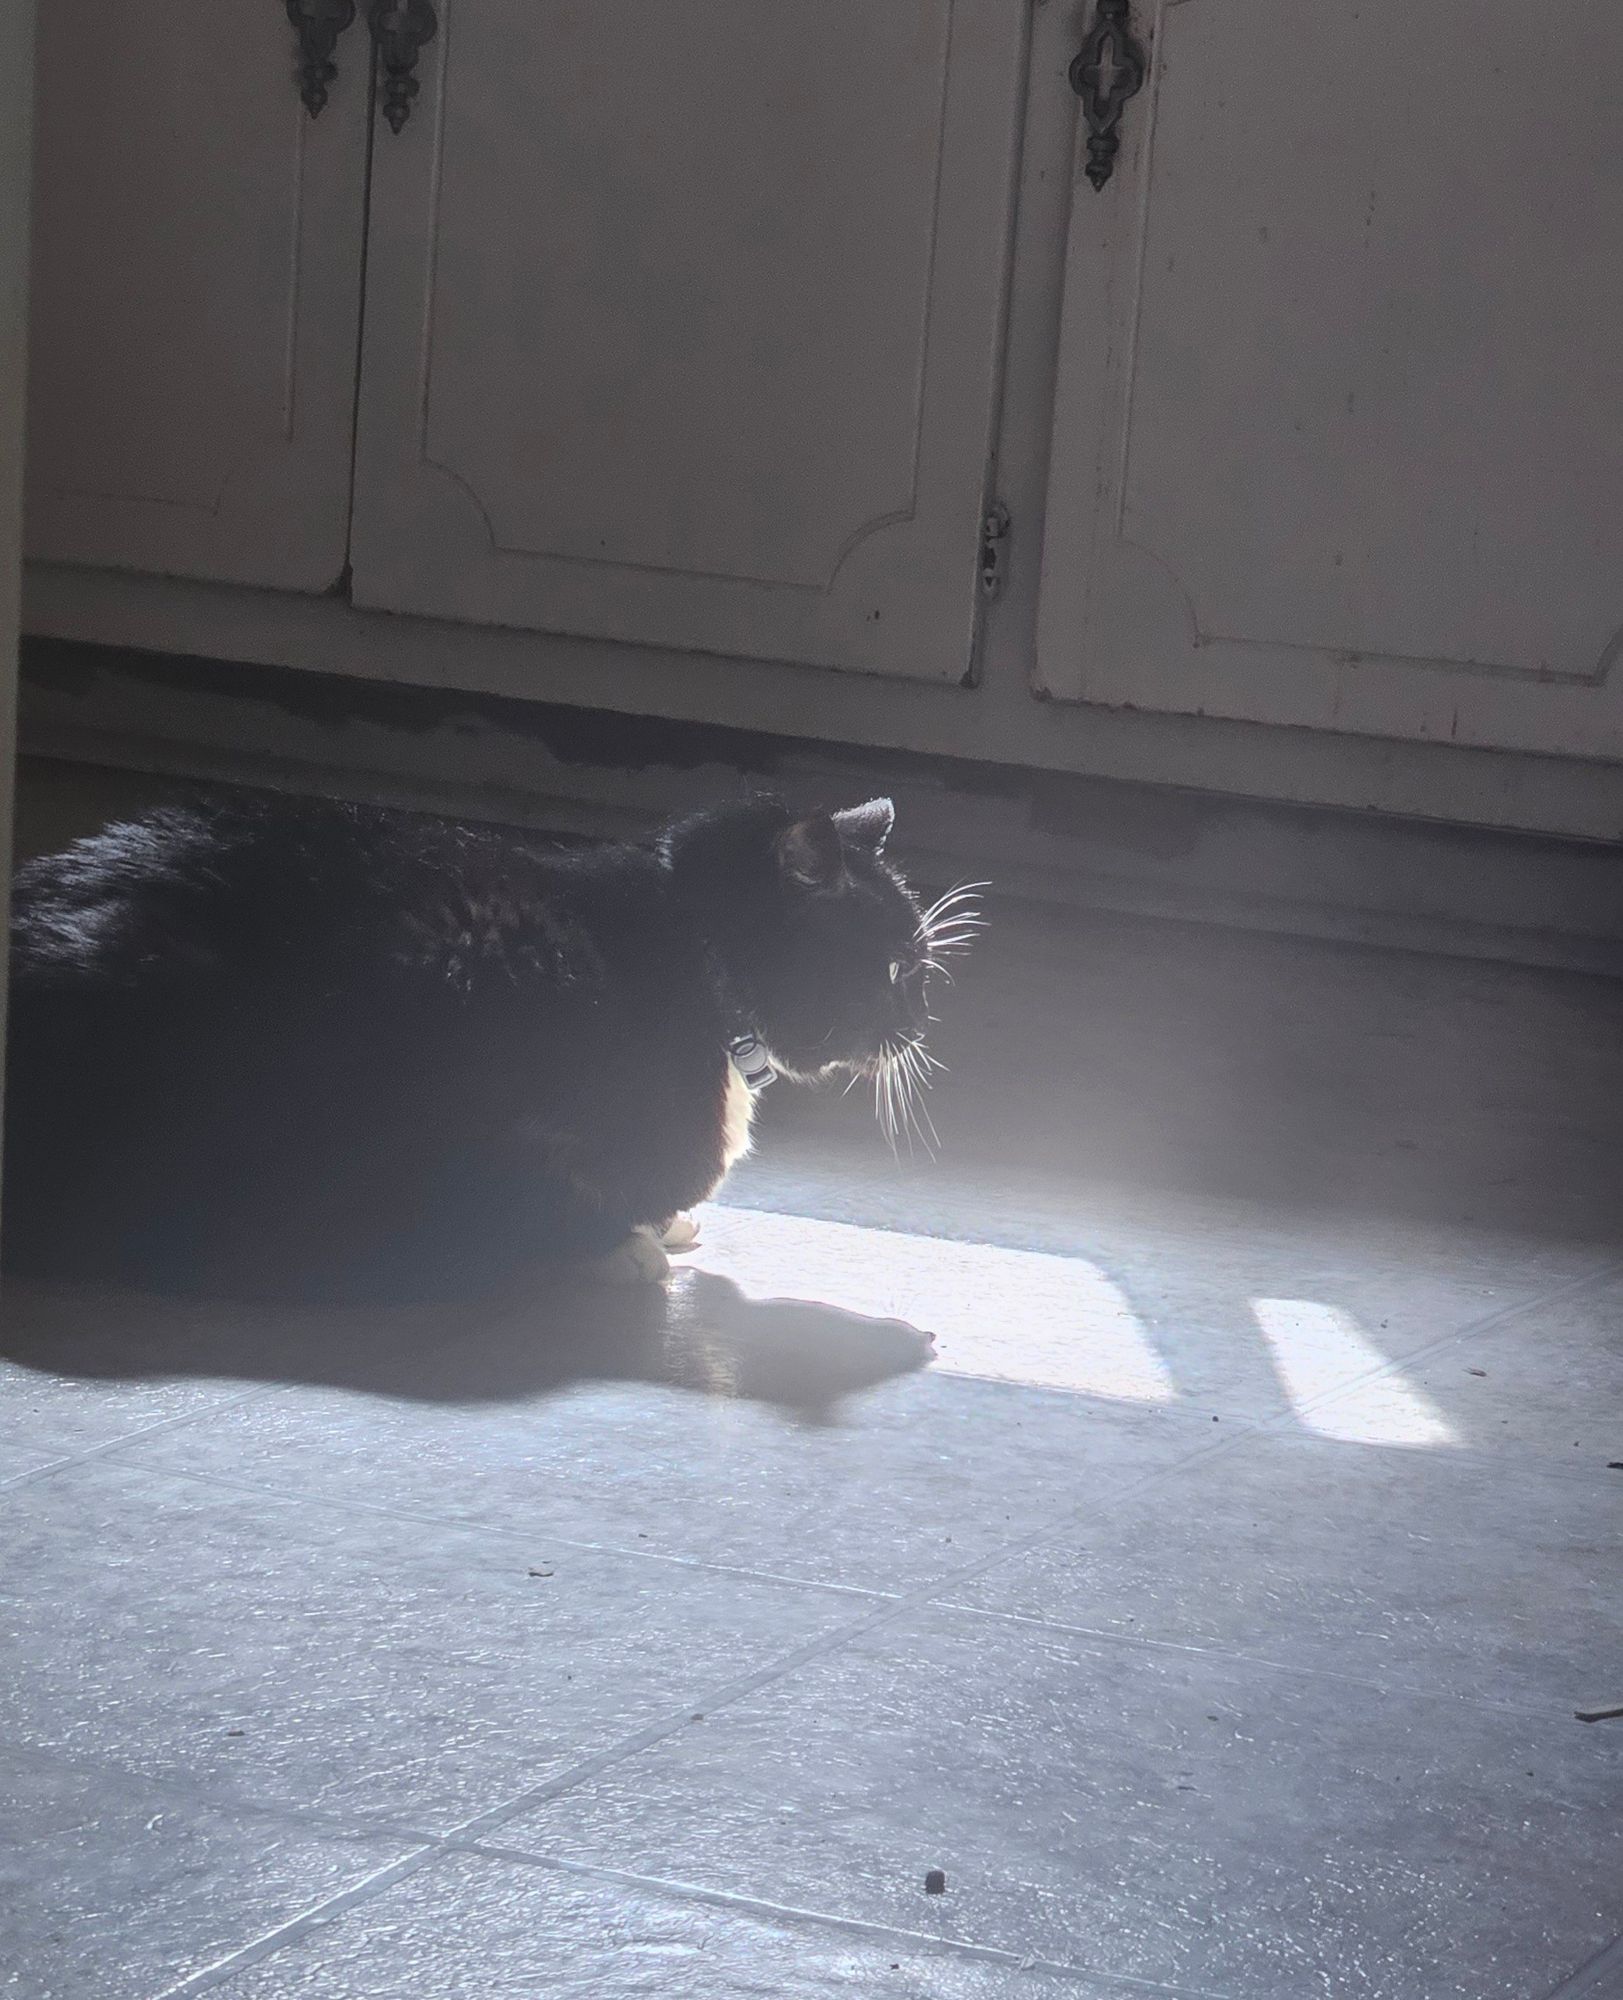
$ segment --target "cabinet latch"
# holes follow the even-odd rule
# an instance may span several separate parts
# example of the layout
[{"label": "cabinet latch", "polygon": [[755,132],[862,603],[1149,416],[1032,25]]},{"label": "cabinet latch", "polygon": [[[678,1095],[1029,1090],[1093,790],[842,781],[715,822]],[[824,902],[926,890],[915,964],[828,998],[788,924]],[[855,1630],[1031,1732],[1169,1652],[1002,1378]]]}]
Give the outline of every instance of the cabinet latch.
[{"label": "cabinet latch", "polygon": [[979,584],[981,595],[987,599],[994,599],[1000,595],[1003,588],[1011,521],[1008,509],[1002,501],[994,501],[984,516],[981,535],[979,566]]}]

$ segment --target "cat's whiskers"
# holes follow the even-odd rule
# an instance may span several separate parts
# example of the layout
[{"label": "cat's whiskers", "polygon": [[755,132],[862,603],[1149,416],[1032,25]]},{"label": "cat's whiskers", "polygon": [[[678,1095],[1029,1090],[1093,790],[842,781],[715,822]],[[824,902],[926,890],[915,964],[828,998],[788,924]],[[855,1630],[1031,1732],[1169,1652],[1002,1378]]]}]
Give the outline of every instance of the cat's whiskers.
[{"label": "cat's whiskers", "polygon": [[952,887],[921,913],[916,927],[915,942],[921,949],[925,968],[952,983],[952,976],[944,961],[966,951],[985,926],[985,920],[973,897],[990,885],[984,882],[967,882]]},{"label": "cat's whiskers", "polygon": [[[934,1132],[921,1096],[922,1072],[918,1064],[916,1046],[910,1045],[901,1051],[898,1061],[898,1071],[910,1156],[914,1149],[914,1136],[927,1153],[933,1156],[931,1139],[926,1138],[925,1127]],[[937,1137],[933,1143],[940,1144]]]},{"label": "cat's whiskers", "polygon": [[951,911],[969,902],[972,897],[992,886],[986,881],[972,881],[958,884],[948,890],[922,913],[919,920],[920,932],[928,930],[939,922]]},{"label": "cat's whiskers", "polygon": [[911,1159],[921,1150],[930,1158],[937,1157],[941,1141],[922,1094],[931,1087],[933,1073],[944,1069],[920,1044],[912,1043],[886,1052],[874,1074],[876,1115],[892,1152],[899,1159],[903,1142]]}]

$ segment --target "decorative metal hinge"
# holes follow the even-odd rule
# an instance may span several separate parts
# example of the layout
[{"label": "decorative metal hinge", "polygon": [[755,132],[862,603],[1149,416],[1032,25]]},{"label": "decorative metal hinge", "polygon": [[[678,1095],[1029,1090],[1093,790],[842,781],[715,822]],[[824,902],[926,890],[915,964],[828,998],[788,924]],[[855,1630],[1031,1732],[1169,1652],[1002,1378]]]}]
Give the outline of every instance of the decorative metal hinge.
[{"label": "decorative metal hinge", "polygon": [[354,20],[356,9],[355,0],[286,0],[286,12],[297,36],[300,59],[297,74],[300,97],[311,117],[317,117],[328,101],[329,87],[339,75],[334,56],[338,41]]},{"label": "decorative metal hinge", "polygon": [[415,72],[422,48],[435,37],[438,25],[437,15],[429,0],[372,0],[368,20],[379,66],[383,117],[393,133],[398,135],[409,117],[411,106],[421,87]]},{"label": "decorative metal hinge", "polygon": [[999,596],[1003,588],[1011,523],[1011,517],[1005,503],[994,501],[983,518],[979,560],[979,585],[981,596],[990,600]]},{"label": "decorative metal hinge", "polygon": [[1145,48],[1131,30],[1129,0],[1097,0],[1094,22],[1070,66],[1067,78],[1081,101],[1088,133],[1086,177],[1099,192],[1111,178],[1119,145],[1119,128],[1126,103],[1142,88],[1149,68]]}]

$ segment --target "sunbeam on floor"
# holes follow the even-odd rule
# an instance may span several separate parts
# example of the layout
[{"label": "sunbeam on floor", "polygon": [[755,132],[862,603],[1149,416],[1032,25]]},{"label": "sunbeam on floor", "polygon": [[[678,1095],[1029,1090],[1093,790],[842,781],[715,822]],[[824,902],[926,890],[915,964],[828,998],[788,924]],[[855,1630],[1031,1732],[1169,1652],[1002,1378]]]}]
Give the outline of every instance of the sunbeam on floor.
[{"label": "sunbeam on floor", "polygon": [[1298,1299],[1258,1298],[1251,1305],[1285,1394],[1302,1424],[1316,1434],[1346,1442],[1421,1446],[1458,1444],[1457,1435],[1431,1401],[1392,1367],[1350,1314],[1328,1304]]},{"label": "sunbeam on floor", "polygon": [[[855,1313],[906,1320],[936,1337],[936,1368],[946,1373],[1154,1404],[1170,1404],[1180,1393],[1172,1371],[1124,1290],[1108,1273],[1084,1258],[920,1235],[755,1209],[717,1208],[706,1213],[700,1263],[757,1296],[786,1291]],[[1304,1299],[1256,1298],[1248,1306],[1290,1410],[1304,1429],[1327,1438],[1376,1445],[1436,1446],[1458,1443],[1452,1428],[1422,1392],[1404,1379],[1345,1309]]]},{"label": "sunbeam on floor", "polygon": [[1170,1373],[1122,1290],[1108,1275],[1086,1260],[968,1241],[957,1241],[759,1210],[716,1207],[705,1214],[700,1262],[752,1294],[793,1292],[851,1312],[907,1321],[936,1339],[936,1367],[948,1373],[1151,1403],[1167,1403],[1176,1393]]}]

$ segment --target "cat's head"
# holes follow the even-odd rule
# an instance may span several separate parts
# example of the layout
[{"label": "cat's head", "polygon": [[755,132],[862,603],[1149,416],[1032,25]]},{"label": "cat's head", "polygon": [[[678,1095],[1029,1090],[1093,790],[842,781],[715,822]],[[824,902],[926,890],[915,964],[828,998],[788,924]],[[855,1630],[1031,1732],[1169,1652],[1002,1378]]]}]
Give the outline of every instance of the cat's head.
[{"label": "cat's head", "polygon": [[725,995],[739,1008],[782,1072],[803,1079],[834,1073],[923,1072],[928,981],[944,956],[967,945],[978,920],[959,891],[926,912],[884,855],[895,817],[891,801],[881,798],[845,810],[796,818],[776,800],[756,800],[711,811],[670,831],[665,842],[666,858],[688,903],[697,910],[716,955]]}]

